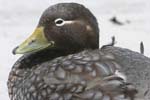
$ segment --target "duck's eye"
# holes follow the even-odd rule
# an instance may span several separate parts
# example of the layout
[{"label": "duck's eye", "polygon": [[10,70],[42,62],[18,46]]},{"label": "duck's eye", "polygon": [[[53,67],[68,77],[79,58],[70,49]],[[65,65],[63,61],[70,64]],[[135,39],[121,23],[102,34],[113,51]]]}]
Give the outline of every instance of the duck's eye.
[{"label": "duck's eye", "polygon": [[63,26],[65,24],[63,19],[59,18],[55,20],[56,27],[57,26]]}]

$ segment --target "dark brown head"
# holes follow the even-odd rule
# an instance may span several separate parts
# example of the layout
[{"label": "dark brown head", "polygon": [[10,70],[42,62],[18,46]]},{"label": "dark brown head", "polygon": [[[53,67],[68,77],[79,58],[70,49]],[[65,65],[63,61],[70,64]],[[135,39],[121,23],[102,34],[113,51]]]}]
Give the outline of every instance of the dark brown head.
[{"label": "dark brown head", "polygon": [[54,49],[65,50],[80,51],[86,49],[97,49],[99,46],[99,31],[97,21],[96,19],[90,11],[82,5],[75,3],[61,3],[52,6],[45,10],[41,17],[38,25],[36,29],[32,35],[24,42],[13,51],[15,54],[18,53],[22,54],[30,52],[36,52],[42,50],[46,48],[50,48]]}]

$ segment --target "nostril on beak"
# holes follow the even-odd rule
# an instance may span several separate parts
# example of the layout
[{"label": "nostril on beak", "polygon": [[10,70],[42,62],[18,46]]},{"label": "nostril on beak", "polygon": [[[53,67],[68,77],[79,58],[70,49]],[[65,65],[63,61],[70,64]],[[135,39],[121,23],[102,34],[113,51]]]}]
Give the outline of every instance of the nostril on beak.
[{"label": "nostril on beak", "polygon": [[17,47],[13,49],[12,53],[15,55],[16,53],[16,49],[20,48],[19,47],[18,45]]},{"label": "nostril on beak", "polygon": [[31,43],[30,41],[28,45],[30,45],[37,40],[31,40]]}]

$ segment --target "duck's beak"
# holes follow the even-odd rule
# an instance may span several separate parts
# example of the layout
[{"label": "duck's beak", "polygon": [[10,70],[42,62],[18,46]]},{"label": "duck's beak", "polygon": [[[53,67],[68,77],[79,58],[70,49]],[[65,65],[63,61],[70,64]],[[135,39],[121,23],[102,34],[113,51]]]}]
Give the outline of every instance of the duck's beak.
[{"label": "duck's beak", "polygon": [[13,50],[13,54],[22,54],[35,52],[39,51],[48,47],[50,47],[54,45],[54,41],[48,41],[45,36],[44,33],[44,27],[40,27],[36,28],[32,35],[27,39],[20,45]]}]

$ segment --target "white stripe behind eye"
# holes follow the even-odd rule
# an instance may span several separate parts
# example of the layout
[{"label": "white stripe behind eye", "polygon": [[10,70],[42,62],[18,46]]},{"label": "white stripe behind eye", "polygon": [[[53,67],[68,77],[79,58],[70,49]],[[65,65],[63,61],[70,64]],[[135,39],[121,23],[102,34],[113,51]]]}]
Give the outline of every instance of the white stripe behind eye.
[{"label": "white stripe behind eye", "polygon": [[71,24],[75,22],[76,21],[66,21],[63,23],[67,24]]}]

